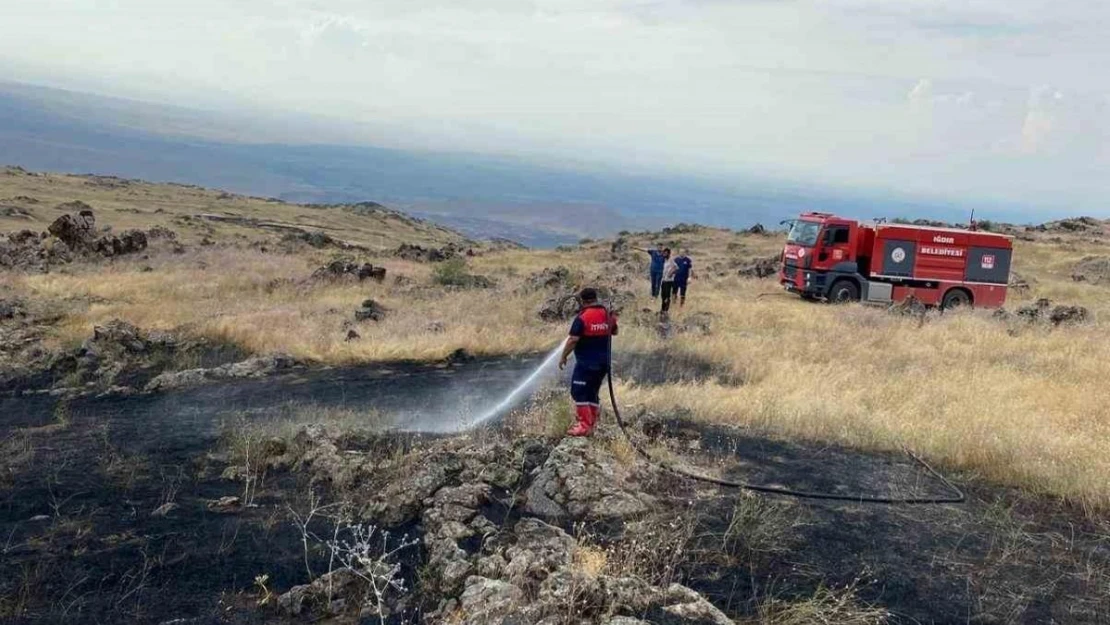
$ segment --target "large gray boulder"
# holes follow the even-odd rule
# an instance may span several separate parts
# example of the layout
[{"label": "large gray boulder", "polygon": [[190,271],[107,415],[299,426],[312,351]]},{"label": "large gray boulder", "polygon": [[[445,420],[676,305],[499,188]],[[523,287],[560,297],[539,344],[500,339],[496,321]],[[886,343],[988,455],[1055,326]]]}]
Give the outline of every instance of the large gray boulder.
[{"label": "large gray boulder", "polygon": [[549,520],[616,519],[634,517],[648,512],[656,503],[655,498],[644,492],[638,471],[643,468],[623,466],[613,456],[605,453],[592,440],[581,438],[566,438],[554,449],[535,477],[526,494],[527,501],[525,509],[529,514]]}]

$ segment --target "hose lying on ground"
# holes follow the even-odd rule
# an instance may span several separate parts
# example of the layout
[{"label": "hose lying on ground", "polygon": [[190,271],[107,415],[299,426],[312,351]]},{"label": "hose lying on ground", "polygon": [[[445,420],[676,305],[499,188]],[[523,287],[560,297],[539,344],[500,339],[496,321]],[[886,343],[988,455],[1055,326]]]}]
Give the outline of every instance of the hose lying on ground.
[{"label": "hose lying on ground", "polygon": [[726,487],[742,489],[755,492],[806,499],[840,501],[860,503],[924,505],[929,504],[962,503],[966,500],[965,493],[924,460],[904,447],[904,452],[948,489],[953,495],[942,497],[885,497],[862,495],[842,495],[827,493],[803,491],[773,486],[736,481],[699,474],[655,458],[630,435],[623,420],[616,400],[612,374],[612,345],[610,336],[608,387],[610,400],[619,429],[638,454],[649,462],[675,474],[694,480]]}]

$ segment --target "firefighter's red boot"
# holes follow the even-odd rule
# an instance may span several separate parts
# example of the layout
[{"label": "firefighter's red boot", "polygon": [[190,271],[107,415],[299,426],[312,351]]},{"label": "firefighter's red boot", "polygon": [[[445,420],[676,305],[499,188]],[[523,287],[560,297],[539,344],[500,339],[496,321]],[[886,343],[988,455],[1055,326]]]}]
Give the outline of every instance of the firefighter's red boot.
[{"label": "firefighter's red boot", "polygon": [[590,418],[590,426],[591,430],[597,426],[599,419],[601,410],[600,406],[589,406],[591,415]]},{"label": "firefighter's red boot", "polygon": [[586,405],[577,405],[576,412],[577,421],[567,432],[567,436],[578,437],[584,437],[589,436],[592,432],[595,419],[593,412],[593,407]]}]

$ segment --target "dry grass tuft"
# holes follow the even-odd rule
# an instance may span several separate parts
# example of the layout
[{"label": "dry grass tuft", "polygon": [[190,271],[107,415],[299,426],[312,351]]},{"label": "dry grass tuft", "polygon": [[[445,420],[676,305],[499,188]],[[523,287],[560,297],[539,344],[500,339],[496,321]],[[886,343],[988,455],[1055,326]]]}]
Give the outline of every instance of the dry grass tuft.
[{"label": "dry grass tuft", "polygon": [[578,545],[575,549],[573,555],[573,566],[576,571],[582,573],[591,578],[596,578],[604,573],[608,565],[608,555],[606,551],[595,546],[583,545]]},{"label": "dry grass tuft", "polygon": [[796,602],[786,602],[773,599],[766,601],[760,608],[759,625],[880,625],[887,622],[892,615],[884,609],[865,605],[858,600],[854,586],[836,590],[821,586],[810,599]]}]

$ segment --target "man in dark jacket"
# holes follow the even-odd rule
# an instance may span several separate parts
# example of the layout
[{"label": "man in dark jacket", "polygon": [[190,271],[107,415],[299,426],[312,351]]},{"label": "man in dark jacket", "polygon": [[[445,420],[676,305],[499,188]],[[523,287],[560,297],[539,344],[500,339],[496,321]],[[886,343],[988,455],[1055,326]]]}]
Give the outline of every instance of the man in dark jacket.
[{"label": "man in dark jacket", "polygon": [[651,259],[650,267],[651,293],[653,298],[658,297],[660,293],[664,265],[667,258],[668,253],[662,244],[657,244],[656,250],[651,250],[644,248],[632,248],[649,254]]},{"label": "man in dark jacket", "polygon": [[588,436],[592,433],[600,414],[600,388],[605,378],[609,373],[611,354],[611,337],[618,333],[617,316],[597,301],[597,291],[592,288],[584,288],[579,296],[583,307],[572,323],[559,363],[560,369],[565,369],[570,353],[574,353],[576,362],[572,377],[571,394],[575,406],[576,422],[567,432],[567,436]]},{"label": "man in dark jacket", "polygon": [[689,250],[683,249],[680,255],[674,258],[674,261],[677,266],[674,289],[677,296],[680,308],[685,305],[686,295],[689,280],[695,277],[692,267],[693,263],[688,251]]}]

